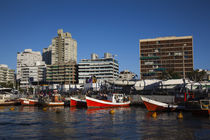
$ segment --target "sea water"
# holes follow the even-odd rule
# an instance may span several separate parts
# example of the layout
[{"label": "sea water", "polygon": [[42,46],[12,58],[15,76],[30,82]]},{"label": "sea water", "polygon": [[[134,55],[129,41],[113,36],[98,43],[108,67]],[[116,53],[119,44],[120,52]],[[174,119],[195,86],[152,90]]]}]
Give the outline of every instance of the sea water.
[{"label": "sea water", "polygon": [[[105,109],[91,109],[81,108],[81,109],[70,107],[51,107],[45,108],[29,106],[15,106],[13,111],[10,106],[0,108],[0,139],[107,139],[132,139],[165,140],[177,140],[206,139],[210,139],[210,118],[208,117],[195,116],[189,112],[183,112],[183,119],[177,119],[178,113],[180,112],[173,112],[157,113],[157,117],[152,117],[152,113],[147,111],[144,107],[109,108]],[[112,113],[109,112],[113,109]]]}]

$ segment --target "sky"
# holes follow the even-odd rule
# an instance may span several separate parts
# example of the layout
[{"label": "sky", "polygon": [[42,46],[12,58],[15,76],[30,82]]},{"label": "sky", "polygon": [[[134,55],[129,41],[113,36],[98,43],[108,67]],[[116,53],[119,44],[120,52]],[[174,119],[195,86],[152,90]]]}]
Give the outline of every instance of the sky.
[{"label": "sky", "polygon": [[128,70],[139,75],[140,71],[139,58],[139,40],[159,37],[174,36],[193,36],[194,69],[210,69],[210,0],[0,0],[0,64],[6,64],[12,69],[16,69],[17,59],[17,52],[21,52],[29,48],[33,50],[42,52],[42,48],[46,48],[51,44],[52,38],[57,37],[57,30],[62,29],[66,32],[70,32],[72,36],[77,42],[78,63],[82,59],[90,59],[91,54],[94,53],[98,54],[101,59],[106,52],[116,55],[115,59],[119,60],[119,65],[120,71],[124,70]]}]

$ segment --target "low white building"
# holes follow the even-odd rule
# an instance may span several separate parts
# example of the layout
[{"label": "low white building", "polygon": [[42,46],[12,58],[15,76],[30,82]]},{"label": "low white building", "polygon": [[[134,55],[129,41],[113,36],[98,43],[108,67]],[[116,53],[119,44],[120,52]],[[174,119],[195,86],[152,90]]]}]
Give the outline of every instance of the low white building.
[{"label": "low white building", "polygon": [[124,80],[130,80],[134,79],[137,75],[135,73],[131,72],[128,70],[123,70],[125,71],[121,71],[119,75],[119,79]]},{"label": "low white building", "polygon": [[86,83],[86,80],[92,76],[95,76],[97,80],[98,81],[111,80],[115,79],[119,77],[119,67],[118,62],[114,57],[116,56],[109,53],[105,53],[104,56],[104,58],[98,58],[98,56],[97,54],[93,54],[91,55],[91,59],[82,59],[78,64],[78,75],[79,83]]}]

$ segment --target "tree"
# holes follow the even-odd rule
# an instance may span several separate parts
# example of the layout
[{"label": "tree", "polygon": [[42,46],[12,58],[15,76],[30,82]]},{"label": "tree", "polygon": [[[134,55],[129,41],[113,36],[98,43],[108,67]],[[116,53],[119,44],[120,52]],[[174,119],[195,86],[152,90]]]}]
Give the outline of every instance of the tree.
[{"label": "tree", "polygon": [[160,77],[160,79],[164,80],[173,79],[180,79],[181,77],[181,75],[177,72],[172,71],[174,70],[167,70],[163,71]]},{"label": "tree", "polygon": [[197,69],[195,70],[194,70],[191,72],[187,74],[187,76],[190,80],[198,82],[204,80],[206,75],[207,75],[206,71],[204,70],[200,71]]}]

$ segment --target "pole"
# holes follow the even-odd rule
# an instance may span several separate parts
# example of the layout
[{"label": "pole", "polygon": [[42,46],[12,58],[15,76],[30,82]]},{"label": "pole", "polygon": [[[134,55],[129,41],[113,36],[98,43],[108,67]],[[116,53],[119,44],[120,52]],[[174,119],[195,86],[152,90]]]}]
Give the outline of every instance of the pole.
[{"label": "pole", "polygon": [[183,65],[183,77],[185,80],[185,68],[184,55],[184,46],[186,46],[186,45],[185,43],[182,47],[182,53]]}]

